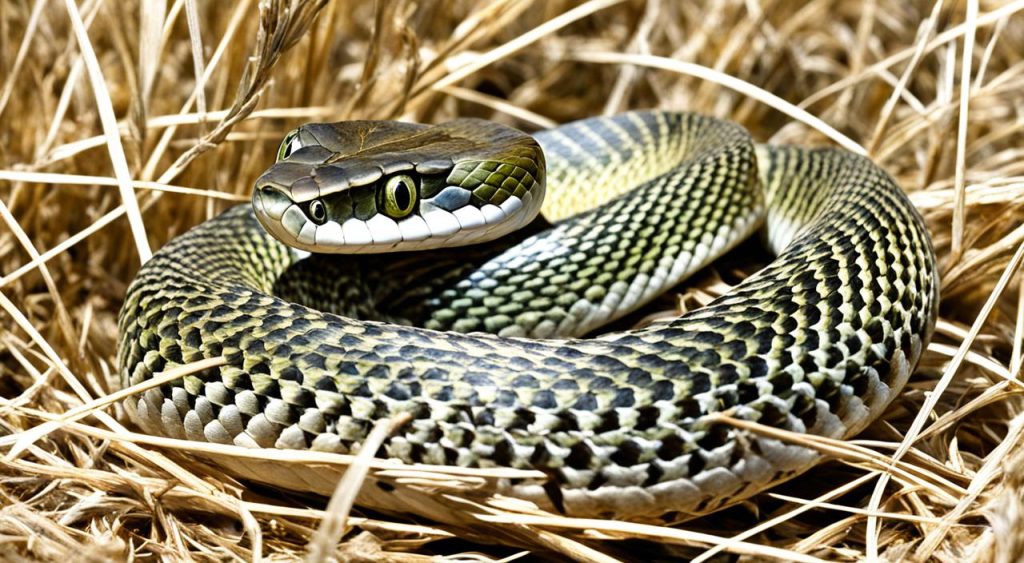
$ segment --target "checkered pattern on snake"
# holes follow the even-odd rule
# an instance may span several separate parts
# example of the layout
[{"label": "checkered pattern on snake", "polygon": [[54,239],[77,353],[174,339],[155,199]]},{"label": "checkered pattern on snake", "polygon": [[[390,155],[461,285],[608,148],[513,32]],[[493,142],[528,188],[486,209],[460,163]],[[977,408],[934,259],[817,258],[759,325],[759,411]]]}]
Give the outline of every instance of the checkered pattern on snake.
[{"label": "checkered pattern on snake", "polygon": [[[820,458],[813,451],[715,422],[708,416],[719,412],[785,430],[842,438],[860,430],[881,412],[907,380],[932,332],[938,303],[935,259],[923,222],[892,178],[867,159],[834,149],[756,146],[739,126],[697,115],[651,111],[581,121],[535,135],[547,160],[548,202],[544,211],[555,224],[532,235],[468,263],[448,260],[445,272],[419,261],[423,276],[400,275],[392,255],[356,259],[337,256],[307,277],[287,274],[312,261],[266,234],[247,205],[233,208],[171,241],[144,265],[128,292],[120,319],[120,364],[125,384],[136,384],[172,367],[215,356],[226,357],[227,364],[148,391],[129,402],[144,430],[173,437],[250,446],[353,452],[378,419],[408,412],[412,419],[392,435],[379,455],[410,463],[540,469],[548,480],[503,480],[502,491],[572,515],[632,518],[707,513],[804,471]],[[704,308],[640,329],[576,338],[649,301],[763,226],[777,259]],[[365,320],[359,316],[416,322],[429,328]]]}]

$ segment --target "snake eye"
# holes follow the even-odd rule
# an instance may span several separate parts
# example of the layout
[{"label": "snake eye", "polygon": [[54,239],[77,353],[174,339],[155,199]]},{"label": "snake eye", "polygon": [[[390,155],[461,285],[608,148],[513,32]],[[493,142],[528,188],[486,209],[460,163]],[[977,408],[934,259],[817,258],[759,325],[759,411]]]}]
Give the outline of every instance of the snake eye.
[{"label": "snake eye", "polygon": [[298,137],[298,129],[296,129],[287,134],[283,140],[279,148],[277,158],[278,161],[286,159],[297,150],[302,147],[301,141]]},{"label": "snake eye", "polygon": [[321,225],[326,222],[327,214],[326,206],[321,199],[315,199],[309,203],[307,214],[316,224]]},{"label": "snake eye", "polygon": [[394,219],[400,219],[410,214],[414,209],[417,199],[416,185],[414,179],[407,175],[397,175],[388,179],[383,191],[383,207],[385,214]]}]

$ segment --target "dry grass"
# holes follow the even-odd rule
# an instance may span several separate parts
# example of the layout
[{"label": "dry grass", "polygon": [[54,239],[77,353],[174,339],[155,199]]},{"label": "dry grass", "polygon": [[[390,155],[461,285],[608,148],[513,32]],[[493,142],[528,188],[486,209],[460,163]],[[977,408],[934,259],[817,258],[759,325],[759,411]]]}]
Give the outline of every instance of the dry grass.
[{"label": "dry grass", "polygon": [[[12,560],[153,559],[275,559],[421,561],[433,554],[459,560],[513,560],[523,555],[596,561],[735,553],[761,559],[803,560],[860,558],[1015,561],[1024,556],[1024,457],[1020,374],[1024,328],[1024,225],[1024,20],[1024,1],[784,0],[487,1],[176,1],[25,0],[0,2],[0,318],[0,552]],[[838,144],[870,154],[901,182],[928,221],[942,265],[943,305],[938,333],[906,390],[881,420],[852,443],[802,439],[837,460],[738,507],[672,528],[566,518],[536,512],[508,500],[473,498],[488,475],[387,472],[370,459],[335,459],[355,467],[336,501],[242,486],[181,451],[180,444],[134,435],[118,401],[105,397],[116,390],[116,317],[127,283],[152,248],[237,201],[245,201],[252,181],[270,161],[282,133],[305,120],[396,117],[430,122],[462,115],[489,117],[526,128],[638,107],[691,109],[738,121],[764,141]],[[440,525],[346,508],[360,472],[438,491],[460,525]],[[688,293],[687,302],[700,302],[723,288],[713,274]]]}]

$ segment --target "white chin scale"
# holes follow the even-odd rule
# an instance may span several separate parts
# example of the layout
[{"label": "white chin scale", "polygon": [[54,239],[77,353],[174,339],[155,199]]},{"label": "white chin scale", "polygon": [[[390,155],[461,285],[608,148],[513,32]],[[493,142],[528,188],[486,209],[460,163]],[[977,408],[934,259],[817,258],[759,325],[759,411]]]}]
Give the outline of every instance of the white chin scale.
[{"label": "white chin scale", "polygon": [[467,245],[493,240],[523,227],[536,218],[544,193],[527,192],[522,198],[510,196],[499,205],[488,204],[478,209],[469,204],[470,191],[455,187],[448,187],[433,198],[420,200],[419,213],[397,220],[380,213],[365,221],[351,218],[341,223],[330,221],[318,226],[294,203],[277,213],[265,205],[261,197],[254,198],[257,218],[271,234],[286,244],[315,253],[377,253],[416,250]]}]

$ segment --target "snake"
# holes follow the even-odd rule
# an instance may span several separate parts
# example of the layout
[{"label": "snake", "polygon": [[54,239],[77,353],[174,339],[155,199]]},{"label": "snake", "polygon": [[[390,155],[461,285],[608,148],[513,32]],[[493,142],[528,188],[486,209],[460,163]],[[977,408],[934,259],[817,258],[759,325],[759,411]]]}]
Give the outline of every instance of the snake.
[{"label": "snake", "polygon": [[[501,477],[496,491],[571,516],[636,519],[706,514],[800,474],[821,460],[823,454],[785,432],[845,439],[860,431],[884,411],[909,378],[934,331],[938,304],[936,260],[925,223],[894,179],[870,159],[838,148],[756,144],[740,125],[695,113],[649,110],[586,119],[530,134],[490,121],[464,118],[436,125],[374,120],[305,124],[283,138],[276,160],[254,184],[251,204],[233,207],[171,240],[143,265],[129,287],[119,318],[119,363],[123,386],[142,384],[173,368],[220,356],[223,363],[150,388],[128,399],[128,410],[144,432],[175,438],[255,448],[299,449],[342,454],[357,452],[376,422],[404,416],[376,455],[401,464],[534,470],[539,477]],[[703,306],[640,326],[622,318],[652,300],[758,233],[776,258]]]}]

